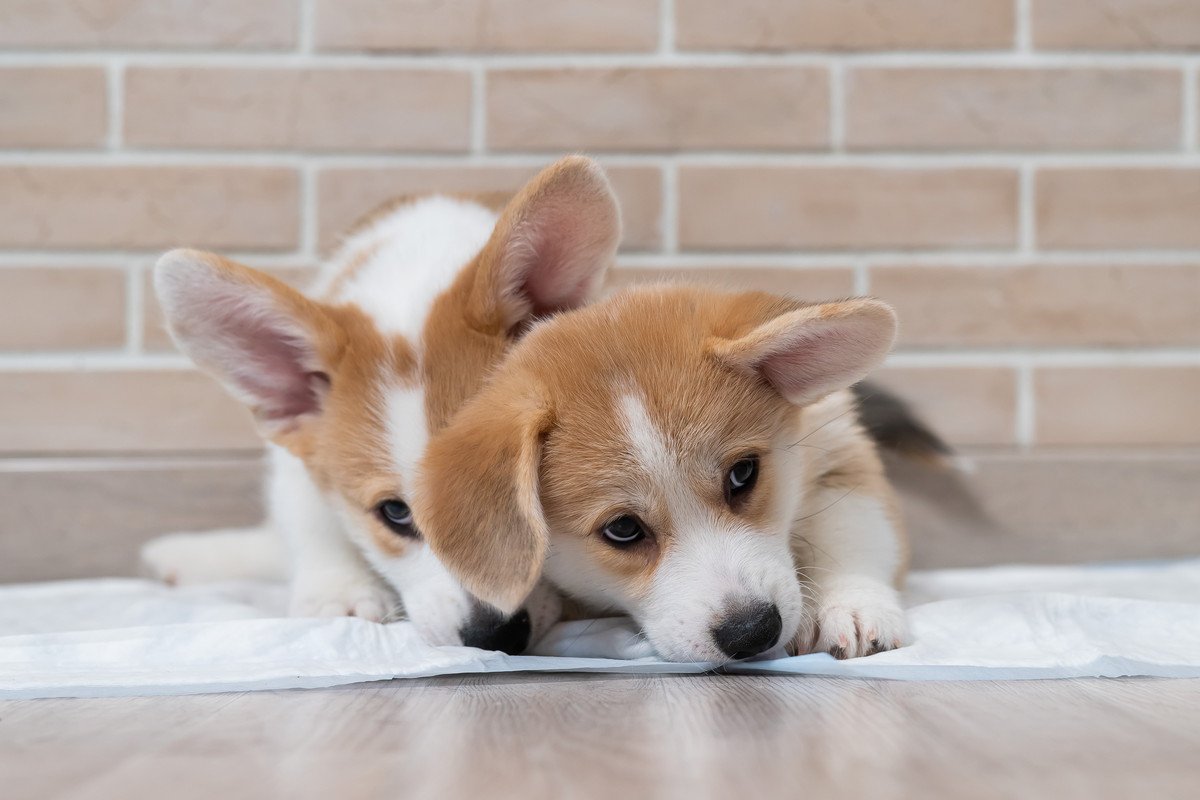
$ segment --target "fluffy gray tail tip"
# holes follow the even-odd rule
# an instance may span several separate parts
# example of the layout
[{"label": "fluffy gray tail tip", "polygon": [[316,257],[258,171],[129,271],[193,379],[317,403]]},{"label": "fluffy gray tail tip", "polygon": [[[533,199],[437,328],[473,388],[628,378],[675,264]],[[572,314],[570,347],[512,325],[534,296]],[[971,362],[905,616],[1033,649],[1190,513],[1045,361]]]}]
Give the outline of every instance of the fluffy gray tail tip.
[{"label": "fluffy gray tail tip", "polygon": [[918,417],[904,400],[873,383],[863,381],[852,388],[857,401],[860,421],[880,448],[906,459],[941,468],[955,468],[959,466],[953,449],[935,432]]}]

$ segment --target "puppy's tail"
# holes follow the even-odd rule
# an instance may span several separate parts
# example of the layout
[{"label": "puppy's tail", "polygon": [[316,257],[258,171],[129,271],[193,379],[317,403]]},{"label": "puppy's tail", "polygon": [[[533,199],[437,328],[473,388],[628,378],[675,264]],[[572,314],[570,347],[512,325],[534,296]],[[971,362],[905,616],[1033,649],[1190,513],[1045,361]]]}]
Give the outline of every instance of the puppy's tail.
[{"label": "puppy's tail", "polygon": [[852,387],[858,406],[860,421],[881,449],[892,452],[903,458],[941,468],[954,466],[954,452],[946,442],[917,416],[904,400],[873,383],[863,382]]}]

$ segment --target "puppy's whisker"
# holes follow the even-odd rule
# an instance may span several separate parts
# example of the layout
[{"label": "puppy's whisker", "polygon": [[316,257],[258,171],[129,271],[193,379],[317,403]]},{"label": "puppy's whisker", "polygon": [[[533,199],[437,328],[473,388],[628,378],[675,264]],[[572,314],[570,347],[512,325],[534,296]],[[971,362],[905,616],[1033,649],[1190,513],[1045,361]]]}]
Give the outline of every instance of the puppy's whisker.
[{"label": "puppy's whisker", "polygon": [[802,439],[788,445],[783,448],[771,448],[775,450],[781,449],[786,450],[790,450],[796,447],[800,447],[817,450],[827,454],[832,452],[832,449],[821,447],[817,445],[807,444],[806,445]]},{"label": "puppy's whisker", "polygon": [[813,435],[834,422],[851,413],[857,413],[859,407],[868,400],[875,397],[875,393],[857,398],[858,402],[851,405],[845,410],[815,428],[800,439],[797,443],[802,442]]},{"label": "puppy's whisker", "polygon": [[[836,560],[827,550],[815,544],[807,537],[797,536],[803,543],[813,551],[822,555],[832,562]],[[819,566],[814,564],[807,564],[802,568],[797,570],[797,575],[800,576],[808,572],[813,571],[822,570],[828,572],[837,572],[838,570],[828,567]]]},{"label": "puppy's whisker", "polygon": [[570,655],[570,651],[579,639],[586,634],[595,623],[599,621],[599,617],[591,620],[567,645],[564,649],[563,655]]},{"label": "puppy's whisker", "polygon": [[810,519],[820,514],[825,512],[861,488],[861,483],[849,489],[833,501],[815,512],[801,517],[797,519],[798,522]]}]

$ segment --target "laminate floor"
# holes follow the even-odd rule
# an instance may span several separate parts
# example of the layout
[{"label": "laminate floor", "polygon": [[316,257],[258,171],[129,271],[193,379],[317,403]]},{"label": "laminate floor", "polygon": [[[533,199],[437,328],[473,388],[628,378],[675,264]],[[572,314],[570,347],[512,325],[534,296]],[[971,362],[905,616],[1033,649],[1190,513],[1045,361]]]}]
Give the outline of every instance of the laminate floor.
[{"label": "laminate floor", "polygon": [[1200,798],[1200,680],[1093,680],[947,683],[903,683],[805,677],[544,675],[458,677],[378,683],[338,689],[146,698],[0,702],[0,796],[8,800],[31,798],[173,798],[517,798],[997,798]]}]

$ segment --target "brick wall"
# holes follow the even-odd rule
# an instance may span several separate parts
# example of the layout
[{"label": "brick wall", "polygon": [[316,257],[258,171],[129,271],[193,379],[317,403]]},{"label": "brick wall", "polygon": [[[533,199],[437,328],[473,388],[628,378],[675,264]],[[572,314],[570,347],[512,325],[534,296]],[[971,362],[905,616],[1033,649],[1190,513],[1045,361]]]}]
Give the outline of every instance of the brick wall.
[{"label": "brick wall", "polygon": [[255,442],[245,415],[169,348],[145,276],[158,250],[183,244],[220,250],[294,280],[303,280],[349,220],[389,195],[421,189],[509,189],[562,151],[592,151],[607,165],[624,207],[628,227],[620,281],[670,268],[819,297],[870,292],[897,304],[903,339],[883,378],[915,399],[959,444],[1012,446],[1200,444],[1200,85],[1200,2],[1183,0],[453,0],[438,3],[373,0],[0,0],[0,455],[252,449]]}]

